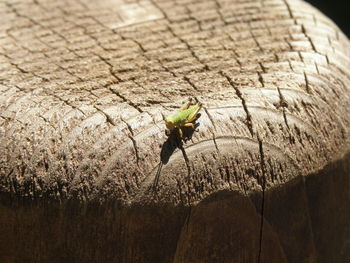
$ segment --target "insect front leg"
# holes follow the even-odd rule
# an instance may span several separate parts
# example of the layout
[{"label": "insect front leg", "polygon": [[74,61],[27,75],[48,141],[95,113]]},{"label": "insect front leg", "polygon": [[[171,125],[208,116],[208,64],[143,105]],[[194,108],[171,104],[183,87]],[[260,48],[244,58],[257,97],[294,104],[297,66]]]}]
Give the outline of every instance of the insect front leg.
[{"label": "insect front leg", "polygon": [[180,126],[178,129],[180,139],[183,139],[183,132]]}]

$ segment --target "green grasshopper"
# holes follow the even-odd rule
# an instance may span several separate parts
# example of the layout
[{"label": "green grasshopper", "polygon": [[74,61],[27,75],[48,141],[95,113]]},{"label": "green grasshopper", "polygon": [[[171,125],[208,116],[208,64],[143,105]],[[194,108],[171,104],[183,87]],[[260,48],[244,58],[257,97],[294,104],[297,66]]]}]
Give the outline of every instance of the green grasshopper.
[{"label": "green grasshopper", "polygon": [[165,120],[165,124],[167,129],[166,134],[169,135],[172,130],[177,129],[178,129],[179,135],[181,139],[184,139],[184,133],[182,129],[185,127],[190,127],[194,129],[196,128],[196,127],[195,123],[194,123],[199,116],[199,111],[201,110],[202,104],[196,100],[196,103],[193,103],[193,99],[189,97],[189,100],[180,108],[178,112],[173,115],[166,118]]}]

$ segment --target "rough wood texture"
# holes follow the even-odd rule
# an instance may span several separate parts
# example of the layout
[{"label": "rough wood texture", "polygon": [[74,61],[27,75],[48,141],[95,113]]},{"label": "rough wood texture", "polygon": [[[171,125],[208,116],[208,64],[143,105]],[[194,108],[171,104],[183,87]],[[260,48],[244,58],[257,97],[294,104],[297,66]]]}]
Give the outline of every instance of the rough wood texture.
[{"label": "rough wood texture", "polygon": [[[34,1],[4,1],[0,3],[0,92],[0,231],[0,262],[188,262],[350,262],[350,256],[350,171],[349,140],[350,114],[350,42],[332,22],[306,3],[296,0],[241,1],[237,0],[196,1],[152,0]],[[196,96],[205,106],[199,121],[199,129],[181,151],[166,144],[163,118],[178,108],[188,96]],[[164,151],[169,159],[162,167],[157,192],[151,189]]]}]

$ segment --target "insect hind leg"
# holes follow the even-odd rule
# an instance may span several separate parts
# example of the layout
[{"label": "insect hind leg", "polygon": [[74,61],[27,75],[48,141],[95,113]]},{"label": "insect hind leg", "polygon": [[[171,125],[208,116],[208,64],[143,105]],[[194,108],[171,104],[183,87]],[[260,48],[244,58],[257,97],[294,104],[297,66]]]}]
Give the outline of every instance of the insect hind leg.
[{"label": "insect hind leg", "polygon": [[203,104],[199,103],[198,104],[199,107],[192,113],[190,117],[187,121],[188,123],[193,122],[197,119],[200,118],[196,116],[198,115],[200,110],[201,110],[202,105]]},{"label": "insect hind leg", "polygon": [[180,110],[184,110],[188,109],[191,105],[194,105],[193,100],[193,98],[191,97],[189,97],[187,102],[182,105],[182,107],[178,110],[182,111]]}]

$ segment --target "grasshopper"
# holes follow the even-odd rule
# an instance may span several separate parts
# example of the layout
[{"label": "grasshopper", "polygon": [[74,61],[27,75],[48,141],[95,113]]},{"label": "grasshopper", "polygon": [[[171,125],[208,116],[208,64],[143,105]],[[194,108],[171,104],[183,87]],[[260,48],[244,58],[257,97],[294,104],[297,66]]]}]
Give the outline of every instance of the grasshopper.
[{"label": "grasshopper", "polygon": [[181,139],[185,139],[184,136],[183,128],[186,127],[190,127],[194,129],[196,128],[195,122],[198,118],[200,116],[199,112],[201,109],[202,105],[197,99],[195,104],[192,98],[189,98],[187,102],[180,108],[178,112],[173,115],[166,118],[165,120],[165,124],[167,129],[166,134],[169,135],[172,130],[177,129],[178,129],[179,135]]},{"label": "grasshopper", "polygon": [[[184,154],[184,148],[183,150],[182,140],[185,141],[189,139],[191,135],[199,124],[194,122],[201,116],[199,112],[202,108],[202,104],[196,99],[196,103],[194,103],[192,98],[189,98],[187,102],[181,107],[177,113],[164,119],[167,130],[166,129],[166,134],[169,138],[163,145],[161,153],[161,161],[159,164],[158,168],[153,184],[153,189],[157,189],[158,182],[163,164],[166,164],[174,151],[176,147],[180,148]],[[192,128],[191,132],[188,133],[187,130],[183,131],[184,128]],[[184,155],[185,159],[188,157]],[[174,141],[176,142],[174,145]]]}]

